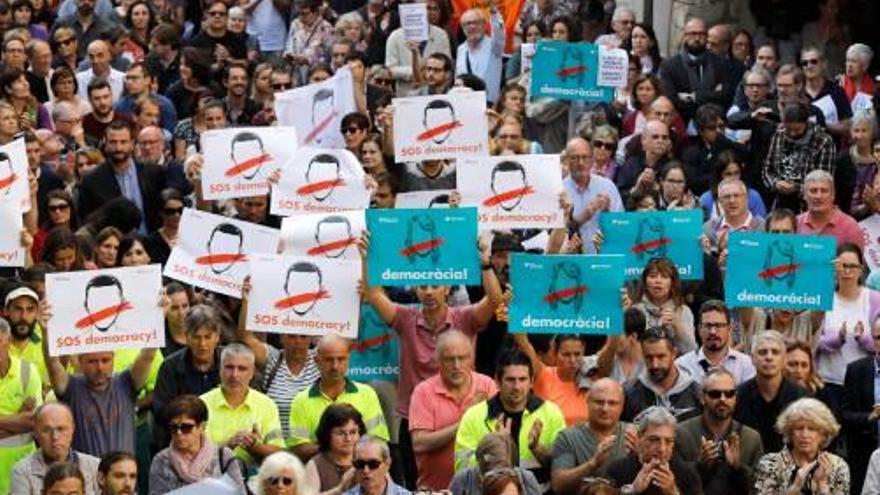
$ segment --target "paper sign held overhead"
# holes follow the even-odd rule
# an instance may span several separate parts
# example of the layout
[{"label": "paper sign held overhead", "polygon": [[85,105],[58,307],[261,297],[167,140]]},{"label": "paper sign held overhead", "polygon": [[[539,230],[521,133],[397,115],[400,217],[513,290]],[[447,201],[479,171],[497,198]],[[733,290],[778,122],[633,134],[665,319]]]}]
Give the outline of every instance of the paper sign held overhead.
[{"label": "paper sign held overhead", "polygon": [[26,254],[24,247],[21,244],[21,233],[23,229],[23,223],[20,205],[17,201],[9,200],[0,200],[0,235],[0,266],[11,267],[23,267],[25,262]]},{"label": "paper sign held overhead", "polygon": [[436,159],[449,159],[488,156],[488,132],[486,116],[486,92],[460,92],[451,94],[417,97],[398,98],[393,100],[394,114],[394,144],[396,158],[401,161],[416,161]]},{"label": "paper sign held overhead", "polygon": [[283,216],[293,216],[305,214],[328,213],[350,210],[362,210],[368,208],[370,203],[370,192],[366,189],[364,169],[352,153],[344,149],[301,148],[284,166],[279,182],[273,189],[271,199],[271,214]]},{"label": "paper sign held overhead", "polygon": [[429,37],[429,26],[427,10],[427,3],[398,3],[400,23],[403,30],[405,40],[418,42],[427,41]]},{"label": "paper sign held overhead", "polygon": [[344,140],[339,127],[343,116],[356,111],[353,88],[353,80],[351,72],[346,66],[336,72],[331,79],[275,94],[275,112],[280,126],[291,126],[296,128],[297,137],[301,146],[337,148],[344,146]]},{"label": "paper sign held overhead", "polygon": [[281,235],[282,254],[297,256],[314,256],[328,258],[353,260],[360,261],[360,256],[357,245],[362,232],[366,229],[364,210],[357,210],[334,213],[305,215],[285,218],[282,222]]}]

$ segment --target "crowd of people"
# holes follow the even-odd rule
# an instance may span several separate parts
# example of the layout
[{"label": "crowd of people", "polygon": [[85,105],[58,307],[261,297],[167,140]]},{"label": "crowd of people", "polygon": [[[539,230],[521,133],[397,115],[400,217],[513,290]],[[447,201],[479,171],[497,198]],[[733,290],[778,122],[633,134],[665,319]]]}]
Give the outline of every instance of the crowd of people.
[{"label": "crowd of people", "polygon": [[[876,40],[843,21],[841,11],[866,2],[839,0],[748,2],[755,25],[745,28],[691,17],[684,23],[677,52],[665,53],[651,24],[621,2],[593,0],[488,1],[426,0],[428,40],[408,41],[394,0],[208,0],[193,2],[174,0],[0,0],[0,146],[24,139],[31,207],[22,216],[23,267],[0,267],[0,495],[162,494],[203,482],[203,493],[394,495],[419,491],[464,494],[743,494],[880,495],[880,271],[878,265],[880,193]],[[270,195],[208,201],[202,192],[202,132],[230,127],[277,126],[276,94],[327,80],[344,67],[350,68],[357,110],[339,120],[344,143],[368,176],[372,208],[394,208],[398,193],[457,189],[455,159],[409,162],[393,153],[394,98],[484,91],[490,155],[558,154],[563,176],[563,229],[495,231],[481,240],[479,250],[482,286],[379,287],[360,281],[361,299],[394,334],[401,351],[394,378],[363,383],[350,378],[349,359],[361,343],[333,335],[264,334],[248,327],[249,281],[237,298],[163,279],[164,347],[54,356],[49,353],[52,311],[45,284],[47,274],[166,263],[178,241],[184,208],[193,208],[277,229],[282,220],[269,212]],[[648,261],[639,279],[621,289],[624,326],[608,336],[529,335],[508,323],[512,253],[596,254],[603,248],[599,218],[607,212],[683,209],[703,212],[703,281],[683,281],[675,264],[662,256]],[[723,301],[730,232],[831,236],[837,241],[833,277],[813,282],[834,289],[832,309],[826,312],[727,306]],[[529,45],[542,40],[595,44],[628,52],[627,80],[611,101],[597,103],[532,96]],[[365,266],[370,239],[383,233],[363,232],[358,245]]]}]

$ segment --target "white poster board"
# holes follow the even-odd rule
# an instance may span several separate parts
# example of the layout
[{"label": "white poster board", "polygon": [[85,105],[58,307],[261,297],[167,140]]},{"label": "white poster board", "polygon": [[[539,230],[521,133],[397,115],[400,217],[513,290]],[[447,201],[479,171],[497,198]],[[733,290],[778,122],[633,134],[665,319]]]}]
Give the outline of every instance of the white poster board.
[{"label": "white poster board", "polygon": [[360,299],[357,288],[361,275],[361,263],[356,261],[315,257],[299,257],[272,255],[255,256],[251,263],[252,288],[248,303],[247,327],[256,331],[321,336],[332,333],[348,338],[357,339],[360,305]]},{"label": "white poster board", "polygon": [[456,191],[451,189],[440,189],[436,190],[413,191],[405,193],[398,193],[395,197],[395,208],[448,208],[451,195]]},{"label": "white poster board", "polygon": [[281,233],[281,254],[296,256],[313,256],[338,259],[360,260],[360,255],[357,247],[357,243],[362,233],[366,228],[364,210],[358,210],[334,213],[305,215],[285,218],[282,222]]},{"label": "white poster board", "polygon": [[271,213],[275,215],[290,216],[313,213],[326,213],[350,210],[362,210],[368,208],[370,203],[370,193],[366,186],[363,168],[355,156],[346,149],[301,148],[283,167],[279,183],[273,188],[271,198]]},{"label": "white poster board", "polygon": [[427,41],[429,37],[429,26],[427,8],[427,3],[400,3],[398,6],[401,27],[406,41],[414,41],[418,42]]},{"label": "white poster board", "polygon": [[125,349],[160,348],[165,346],[164,316],[160,303],[162,283],[160,265],[154,265],[97,270],[51,273],[46,275],[46,299],[52,307],[52,316],[48,323],[48,343],[50,356],[79,354],[87,352],[103,352]]},{"label": "white poster board", "polygon": [[30,200],[29,179],[28,174],[29,166],[24,137],[20,137],[5,145],[0,146],[0,201],[12,201],[17,204],[21,213],[29,211],[31,207]]},{"label": "white poster board", "polygon": [[345,67],[337,71],[333,77],[324,81],[286,91],[275,95],[275,111],[278,121],[278,125],[295,127],[300,146],[332,147],[344,147],[344,141],[340,128],[341,119],[347,114],[356,111],[352,73]]},{"label": "white poster board", "polygon": [[880,268],[880,214],[874,214],[858,223],[861,228],[865,246],[864,253],[865,260],[871,272],[872,271]]},{"label": "white poster board", "polygon": [[486,93],[467,91],[441,95],[398,98],[393,100],[394,116],[393,121],[395,157],[399,161],[418,161],[436,159],[453,159],[488,156],[488,127],[486,115]]},{"label": "white poster board", "polygon": [[24,266],[26,255],[24,247],[21,244],[21,233],[23,229],[23,225],[22,214],[18,202],[10,199],[4,201],[0,199],[0,266],[7,267],[20,267]]},{"label": "white poster board", "polygon": [[165,266],[164,276],[208,290],[236,298],[241,298],[243,280],[249,273],[248,261],[251,255],[266,253],[276,253],[280,232],[276,229],[191,209],[185,209],[181,219],[178,239]]}]

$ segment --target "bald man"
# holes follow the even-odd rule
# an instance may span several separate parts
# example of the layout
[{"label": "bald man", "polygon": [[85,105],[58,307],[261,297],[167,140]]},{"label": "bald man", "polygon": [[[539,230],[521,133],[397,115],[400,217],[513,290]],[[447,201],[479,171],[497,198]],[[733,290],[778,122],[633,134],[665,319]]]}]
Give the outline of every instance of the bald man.
[{"label": "bald man", "polygon": [[560,433],[554,445],[551,478],[551,487],[555,494],[572,494],[577,492],[583,478],[593,476],[605,470],[612,460],[624,457],[630,451],[634,450],[637,442],[637,435],[634,427],[620,420],[624,405],[624,392],[622,386],[611,378],[603,378],[593,383],[588,396],[587,403],[590,421],[567,428]]},{"label": "bald man", "polygon": [[656,118],[648,121],[640,137],[642,152],[628,159],[620,169],[615,177],[615,181],[622,194],[627,198],[633,190],[638,189],[644,192],[653,193],[657,183],[657,178],[662,168],[671,158],[672,143],[670,130],[668,126]]},{"label": "bald man", "polygon": [[87,51],[87,56],[91,64],[91,67],[76,74],[79,96],[84,99],[88,98],[88,85],[94,79],[99,78],[103,78],[107,80],[111,87],[112,93],[112,101],[115,103],[122,95],[124,88],[125,73],[117,70],[111,67],[112,56],[110,45],[106,42],[102,40],[95,40],[88,44]]},{"label": "bald man", "polygon": [[100,459],[71,449],[75,425],[72,412],[65,404],[57,402],[49,402],[37,408],[34,414],[34,438],[39,448],[36,452],[22,459],[14,466],[11,476],[11,495],[42,495],[44,477],[51,464],[58,462],[72,462],[77,464],[85,479],[85,493],[89,495],[100,493],[97,483],[97,473]]},{"label": "bald man", "polygon": [[595,254],[595,248],[591,241],[598,229],[599,223],[598,219],[603,211],[623,211],[623,204],[617,188],[611,180],[596,174],[592,174],[592,148],[590,143],[582,138],[577,137],[570,140],[565,149],[565,159],[568,165],[569,175],[563,182],[564,190],[572,202],[573,208],[570,221],[572,227],[576,227],[584,243],[584,252],[588,254]]}]

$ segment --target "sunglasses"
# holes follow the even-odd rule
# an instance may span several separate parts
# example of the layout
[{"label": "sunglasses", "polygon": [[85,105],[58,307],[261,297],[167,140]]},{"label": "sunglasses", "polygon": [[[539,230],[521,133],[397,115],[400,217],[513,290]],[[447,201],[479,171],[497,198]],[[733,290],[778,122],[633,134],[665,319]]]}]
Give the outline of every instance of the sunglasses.
[{"label": "sunglasses", "polygon": [[356,470],[361,471],[368,467],[372,471],[376,470],[382,465],[382,461],[374,459],[368,460],[354,460],[352,464]]},{"label": "sunglasses", "polygon": [[163,213],[170,216],[171,215],[181,215],[184,209],[183,207],[176,208],[172,208],[168,207],[169,208],[163,208]]},{"label": "sunglasses", "polygon": [[800,64],[805,67],[807,66],[818,65],[820,61],[818,60],[820,59],[803,59],[805,60],[801,60]]},{"label": "sunglasses", "polygon": [[49,205],[48,208],[49,211],[61,211],[66,210],[70,208],[70,205],[66,203],[63,204]]},{"label": "sunglasses", "polygon": [[723,396],[726,398],[731,399],[736,397],[736,389],[724,390],[719,389],[717,390],[705,390],[704,393],[710,398],[715,400],[719,399]]},{"label": "sunglasses", "polygon": [[395,81],[391,78],[374,78],[375,85],[376,84],[386,86],[391,86],[394,82]]},{"label": "sunglasses", "polygon": [[73,37],[69,38],[67,38],[63,40],[56,40],[56,44],[60,46],[65,46],[71,44],[72,44],[77,40]]},{"label": "sunglasses", "polygon": [[343,129],[342,133],[345,134],[354,134],[362,131],[362,129],[358,127],[350,127]]},{"label": "sunglasses", "polygon": [[614,151],[618,148],[617,147],[615,143],[599,141],[593,141],[593,146],[597,148],[601,148],[606,150],[609,151]]},{"label": "sunglasses", "polygon": [[276,486],[280,485],[287,486],[291,486],[295,480],[289,477],[280,476],[276,477],[271,477],[266,480],[270,486]]},{"label": "sunglasses", "polygon": [[274,90],[279,91],[293,88],[293,84],[291,83],[276,83],[272,85],[272,86]]},{"label": "sunglasses", "polygon": [[194,423],[184,423],[176,424],[172,423],[168,425],[168,429],[171,435],[173,435],[179,432],[183,434],[190,434],[197,425]]}]

